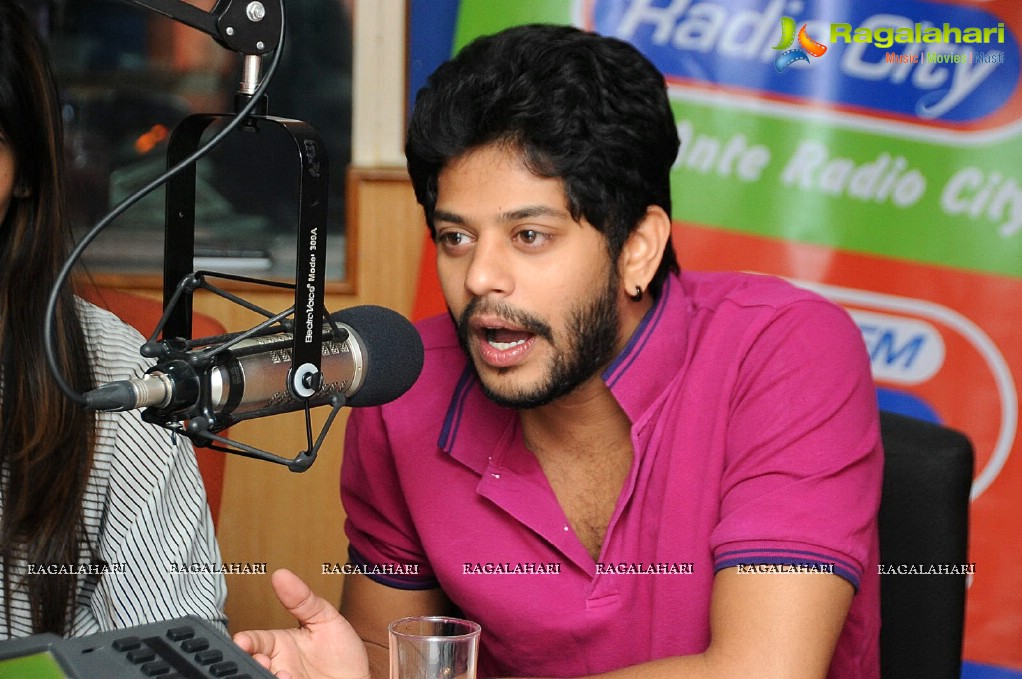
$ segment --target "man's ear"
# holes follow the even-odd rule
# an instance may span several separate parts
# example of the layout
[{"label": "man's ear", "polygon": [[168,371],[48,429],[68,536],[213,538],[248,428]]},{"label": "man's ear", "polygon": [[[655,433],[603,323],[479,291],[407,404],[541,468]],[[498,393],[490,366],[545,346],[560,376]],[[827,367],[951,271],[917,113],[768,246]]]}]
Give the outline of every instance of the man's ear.
[{"label": "man's ear", "polygon": [[671,231],[671,219],[660,206],[650,205],[638,225],[629,235],[623,247],[619,260],[620,278],[626,294],[633,298],[642,296],[653,278],[668,244]]}]

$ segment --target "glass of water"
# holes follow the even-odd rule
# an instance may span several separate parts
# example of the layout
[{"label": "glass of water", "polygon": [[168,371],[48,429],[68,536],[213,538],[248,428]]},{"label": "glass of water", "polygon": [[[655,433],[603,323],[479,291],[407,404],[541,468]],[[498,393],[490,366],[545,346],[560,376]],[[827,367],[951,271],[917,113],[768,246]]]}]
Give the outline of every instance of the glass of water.
[{"label": "glass of water", "polygon": [[390,679],[476,679],[476,667],[481,627],[475,622],[456,618],[437,616],[420,616],[399,619],[389,624]]}]

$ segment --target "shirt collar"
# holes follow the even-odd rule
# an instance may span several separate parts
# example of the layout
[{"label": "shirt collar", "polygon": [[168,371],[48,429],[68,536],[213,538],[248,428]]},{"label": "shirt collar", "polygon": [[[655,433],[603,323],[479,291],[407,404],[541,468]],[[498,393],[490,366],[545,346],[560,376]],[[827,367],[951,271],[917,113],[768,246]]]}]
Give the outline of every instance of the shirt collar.
[{"label": "shirt collar", "polygon": [[635,427],[645,416],[671,382],[675,380],[684,363],[687,347],[687,336],[685,332],[689,322],[688,307],[680,280],[673,275],[668,277],[654,305],[649,309],[623,350],[603,373],[602,378]]}]

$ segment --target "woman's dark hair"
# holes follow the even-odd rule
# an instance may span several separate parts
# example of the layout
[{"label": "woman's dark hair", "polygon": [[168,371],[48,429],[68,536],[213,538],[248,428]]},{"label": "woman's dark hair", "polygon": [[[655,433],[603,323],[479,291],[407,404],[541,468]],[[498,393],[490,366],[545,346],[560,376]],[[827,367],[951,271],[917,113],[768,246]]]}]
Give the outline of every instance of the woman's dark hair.
[{"label": "woman's dark hair", "polygon": [[[3,608],[9,628],[11,620],[10,600],[13,588],[24,589],[30,604],[34,631],[66,634],[71,626],[77,583],[75,575],[32,575],[21,571],[25,563],[76,566],[85,544],[82,527],[83,495],[92,462],[94,418],[66,398],[49,374],[43,352],[43,312],[53,283],[67,256],[72,237],[66,213],[63,183],[63,147],[59,101],[45,50],[27,17],[14,1],[0,1],[0,135],[15,157],[17,190],[0,227],[0,347],[2,387],[0,394],[0,466],[3,472],[0,529],[0,557],[3,561]],[[81,393],[92,387],[85,341],[75,310],[75,301],[70,288],[61,293],[53,326],[59,364],[72,385]]]},{"label": "woman's dark hair", "polygon": [[[573,218],[585,218],[605,235],[612,260],[616,260],[626,239],[653,204],[671,214],[670,169],[678,153],[679,139],[662,74],[632,46],[620,40],[589,33],[569,26],[525,25],[475,40],[435,71],[417,95],[406,142],[408,168],[418,200],[433,233],[438,175],[448,162],[475,148],[498,142],[519,150],[528,168],[538,176],[562,179]],[[669,272],[679,270],[673,248],[669,242],[649,290],[657,296]]]}]

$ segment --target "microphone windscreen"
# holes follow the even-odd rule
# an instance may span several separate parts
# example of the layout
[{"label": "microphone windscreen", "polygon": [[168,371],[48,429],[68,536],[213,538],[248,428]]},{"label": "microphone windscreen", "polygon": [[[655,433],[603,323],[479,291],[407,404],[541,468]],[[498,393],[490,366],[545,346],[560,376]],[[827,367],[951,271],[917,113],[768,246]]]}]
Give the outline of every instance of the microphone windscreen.
[{"label": "microphone windscreen", "polygon": [[408,391],[418,378],[422,370],[424,357],[424,349],[420,335],[412,323],[395,311],[384,307],[372,305],[361,305],[342,310],[331,315],[333,319],[350,326],[361,339],[366,351],[365,369],[366,373],[363,383],[356,393],[348,398],[346,406],[361,407],[379,405],[393,400]]}]

